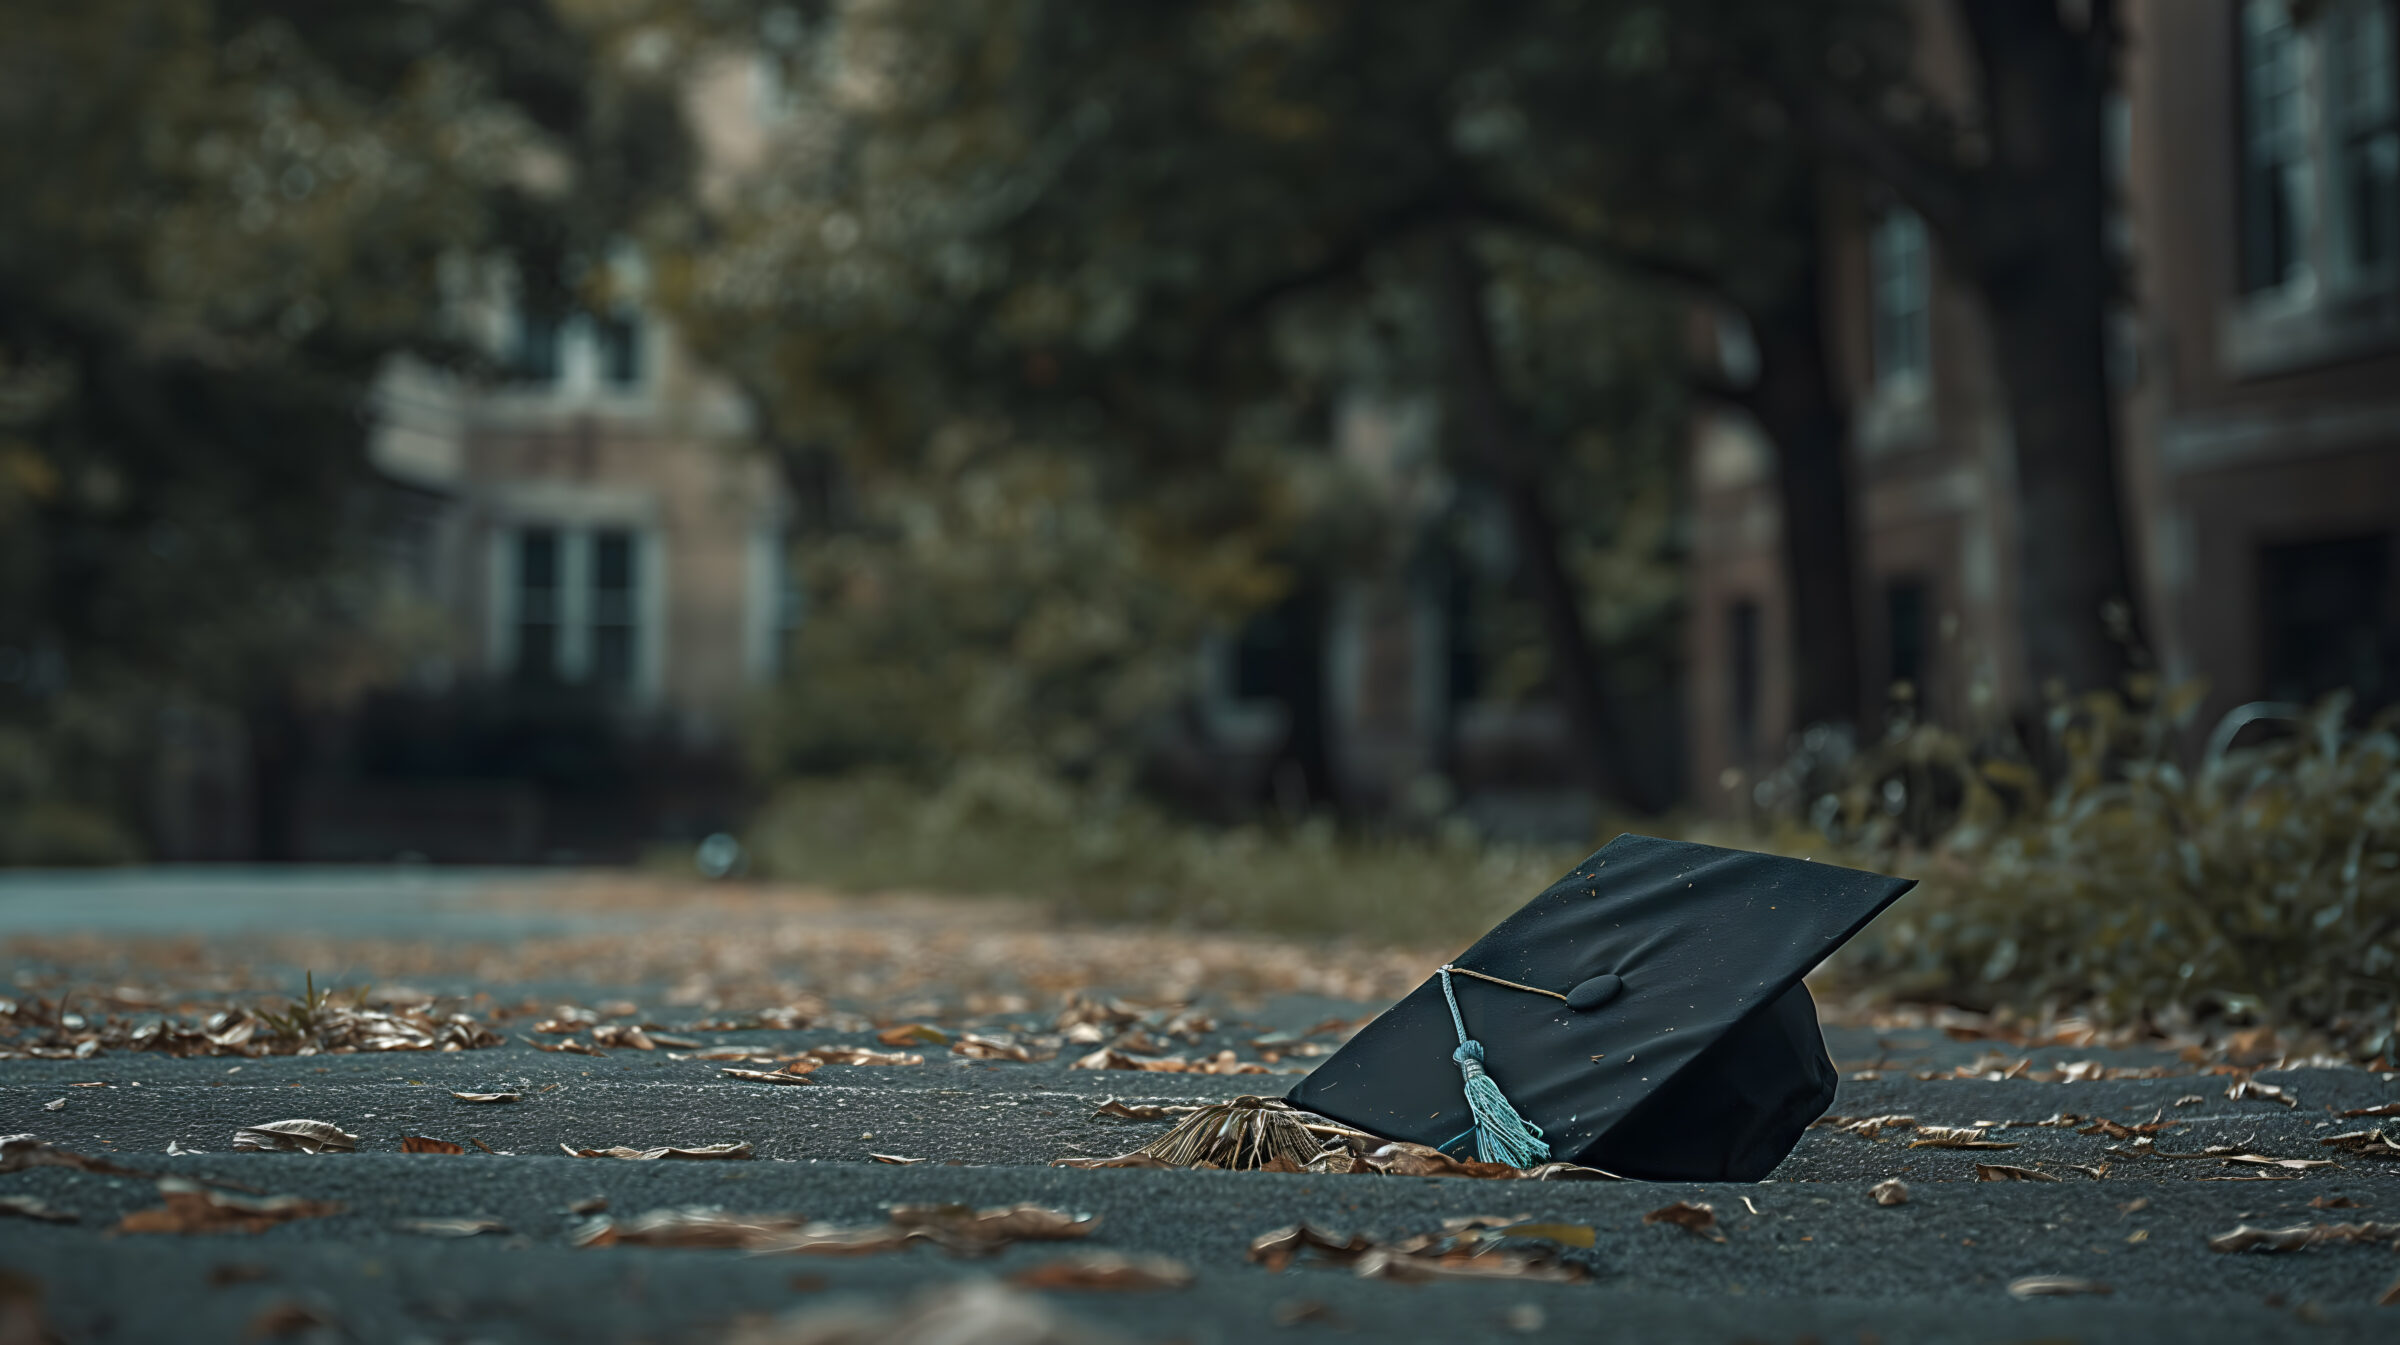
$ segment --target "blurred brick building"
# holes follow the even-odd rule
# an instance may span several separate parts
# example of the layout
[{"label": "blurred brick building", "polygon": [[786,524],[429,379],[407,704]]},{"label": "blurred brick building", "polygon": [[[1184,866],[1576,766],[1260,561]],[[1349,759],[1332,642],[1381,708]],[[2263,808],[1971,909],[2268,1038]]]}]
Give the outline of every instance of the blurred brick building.
[{"label": "blurred brick building", "polygon": [[[2110,223],[2134,283],[2113,349],[2128,507],[2154,652],[2169,677],[2207,679],[2204,723],[2243,701],[2301,701],[2347,686],[2369,707],[2400,700],[2400,130],[2400,23],[2389,0],[2126,0],[2125,82],[2106,129],[2121,209]],[[1939,248],[1909,211],[1859,183],[1828,183],[1830,343],[1852,410],[1867,677],[1879,688],[1907,682],[1933,717],[1960,722],[2025,696],[2013,594],[2017,537],[2011,514],[2011,448],[1986,333],[1971,294],[1944,274]],[[1716,810],[1738,807],[1744,780],[1780,756],[1791,733],[1789,641],[1770,450],[1744,421],[1714,413],[1696,425],[1692,461],[1695,514],[1690,706],[1695,800]],[[1935,86],[1966,89],[1970,72],[1945,4],[1925,4],[1924,72]]]}]

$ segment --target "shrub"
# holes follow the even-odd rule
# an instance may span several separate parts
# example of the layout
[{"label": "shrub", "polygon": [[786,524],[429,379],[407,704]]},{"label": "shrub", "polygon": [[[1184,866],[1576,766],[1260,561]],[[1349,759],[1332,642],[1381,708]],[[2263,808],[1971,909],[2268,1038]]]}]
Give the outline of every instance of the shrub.
[{"label": "shrub", "polygon": [[[1841,969],[1901,994],[2021,1008],[2068,1005],[2121,1019],[2255,1018],[2332,1027],[2367,1054],[2388,1053],[2400,991],[2400,740],[2391,711],[2359,731],[2346,728],[2348,696],[2336,695],[2309,711],[2246,706],[2221,723],[2190,770],[2176,758],[2198,689],[2160,695],[2138,680],[2125,696],[2100,693],[2054,709],[2047,724],[2056,769],[2045,776],[2005,749],[1980,750],[1954,732],[1908,724],[1851,762],[1843,788],[1813,804],[1819,832],[1849,862],[1920,876],[1923,885],[1853,947]],[[2234,747],[2242,729],[2262,719],[2282,720],[2292,731],[2251,746]],[[1809,841],[1808,834],[1787,822],[1778,838],[1786,848]]]}]

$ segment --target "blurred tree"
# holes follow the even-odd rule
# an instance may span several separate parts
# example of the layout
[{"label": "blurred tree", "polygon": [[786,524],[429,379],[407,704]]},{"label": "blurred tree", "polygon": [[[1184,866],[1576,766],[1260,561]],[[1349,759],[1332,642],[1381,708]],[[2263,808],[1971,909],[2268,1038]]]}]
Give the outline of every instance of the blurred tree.
[{"label": "blurred tree", "polygon": [[669,91],[643,78],[634,36],[563,4],[518,0],[354,6],[291,0],[96,0],[82,5],[9,4],[0,55],[0,791],[0,860],[108,858],[137,850],[161,710],[197,706],[246,718],[266,790],[295,705],[351,677],[377,595],[358,563],[377,532],[365,456],[367,387],[387,359],[402,350],[457,364],[477,358],[448,309],[463,263],[502,249],[553,258],[622,225],[626,205],[682,170]]},{"label": "blurred tree", "polygon": [[[2111,315],[2122,286],[2106,237],[2112,202],[2104,125],[2122,39],[2115,1],[1939,0],[1906,8],[1918,25],[1948,19],[1963,38],[1971,68],[1963,102],[1925,85],[1914,28],[1908,24],[1804,48],[1809,60],[1798,63],[1755,39],[1734,58],[1825,146],[1886,185],[1929,223],[1951,269],[1973,287],[1989,317],[2013,437],[2019,555],[2018,599],[2027,664],[2035,686],[2083,690],[2116,686],[2140,644],[2139,602],[2123,514],[2108,351]],[[1694,39],[1723,48],[1720,33]]]},{"label": "blurred tree", "polygon": [[[897,0],[828,10],[794,57],[803,101],[783,158],[694,231],[680,303],[704,350],[761,396],[783,440],[841,460],[868,491],[904,491],[929,478],[909,465],[961,425],[995,426],[994,440],[1092,461],[1096,506],[1137,528],[1142,556],[1213,617],[1251,610],[1291,588],[1293,571],[1376,545],[1392,506],[1324,454],[1328,410],[1345,388],[1371,382],[1404,396],[1447,378],[1459,470],[1503,503],[1524,598],[1542,617],[1544,679],[1574,723],[1577,759],[1608,794],[1653,805],[1659,791],[1625,771],[1593,621],[1607,602],[1576,574],[1580,558],[1627,538],[1630,512],[1662,501],[1638,483],[1665,470],[1674,417],[1649,413],[1673,388],[1602,326],[1666,339],[1669,312],[1617,287],[1556,285],[1557,259],[1491,262],[1504,222],[1479,206],[1472,77],[1508,48],[1540,37],[1523,23],[1543,5],[1374,5],[1202,0],[1135,8],[1017,1],[969,7]],[[1582,361],[1530,343],[1509,322],[1563,292],[1605,301],[1582,312]],[[1576,453],[1576,434],[1600,423],[1617,433],[1615,452]],[[1611,491],[1571,484],[1593,467],[1619,474]],[[1672,544],[1663,528],[1641,536],[1662,566]],[[1619,623],[1661,646],[1667,623]],[[1547,313],[1541,336],[1578,337]]]}]

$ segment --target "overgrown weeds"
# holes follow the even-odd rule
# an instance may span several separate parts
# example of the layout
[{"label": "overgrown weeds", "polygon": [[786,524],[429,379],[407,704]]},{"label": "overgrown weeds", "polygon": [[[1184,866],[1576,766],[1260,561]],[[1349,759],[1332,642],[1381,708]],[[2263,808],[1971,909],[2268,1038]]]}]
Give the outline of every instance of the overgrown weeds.
[{"label": "overgrown weeds", "polygon": [[[2056,769],[2040,773],[2004,744],[1977,745],[1949,730],[1908,723],[1852,761],[1840,788],[1810,803],[1811,826],[1788,821],[1773,835],[1780,848],[1809,847],[1820,857],[1919,876],[1923,885],[1844,956],[1843,971],[1898,995],[2022,1009],[2068,1006],[2118,1019],[2264,1021],[2322,1026],[2367,1056],[2390,1054],[2400,993],[2400,717],[2389,711],[2361,729],[2347,728],[2348,696],[2332,696],[2314,708],[2245,706],[2219,725],[2189,767],[2177,754],[2200,693],[2136,678],[2124,694],[2097,693],[2055,707],[2045,727]],[[2261,720],[2280,730],[2251,746],[2234,745]]]}]

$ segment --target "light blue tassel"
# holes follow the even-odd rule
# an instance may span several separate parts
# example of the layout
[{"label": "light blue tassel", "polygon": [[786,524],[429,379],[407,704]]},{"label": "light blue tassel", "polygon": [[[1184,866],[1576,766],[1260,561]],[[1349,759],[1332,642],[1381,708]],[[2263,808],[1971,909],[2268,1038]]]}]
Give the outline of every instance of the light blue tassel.
[{"label": "light blue tassel", "polygon": [[[1467,1034],[1451,982],[1451,967],[1446,965],[1438,969],[1443,990],[1460,1041],[1452,1057],[1461,1070],[1466,1099],[1475,1123],[1473,1129],[1478,1157],[1484,1161],[1504,1163],[1523,1170],[1551,1157],[1541,1127],[1522,1118],[1484,1067],[1484,1047]],[[1464,1132],[1449,1143],[1465,1138]]]}]

